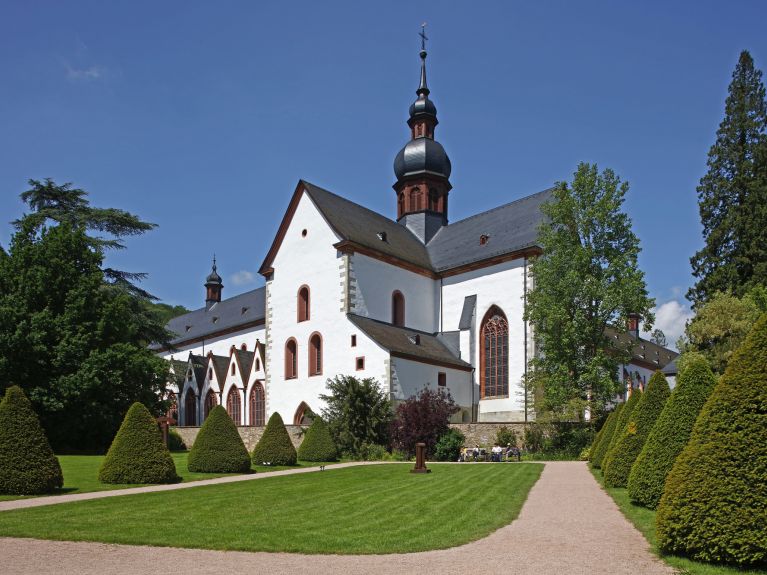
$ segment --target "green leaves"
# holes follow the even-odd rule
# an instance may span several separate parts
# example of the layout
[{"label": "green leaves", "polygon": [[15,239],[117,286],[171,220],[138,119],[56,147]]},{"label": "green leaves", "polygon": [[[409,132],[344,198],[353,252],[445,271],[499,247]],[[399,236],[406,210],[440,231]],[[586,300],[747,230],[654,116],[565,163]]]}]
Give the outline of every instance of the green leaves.
[{"label": "green leaves", "polygon": [[630,218],[621,210],[629,186],[609,168],[600,173],[596,165],[581,163],[571,183],[559,183],[554,192],[554,200],[541,207],[548,220],[539,231],[539,241],[544,253],[532,263],[533,288],[529,294],[526,316],[534,325],[541,354],[533,362],[532,386],[543,391],[535,409],[564,418],[577,417],[589,403],[598,410],[616,394],[618,365],[630,359],[629,346],[606,336],[608,326],[624,326],[629,313],[638,313],[647,325],[653,320],[650,310],[654,302],[648,297],[643,274],[638,267],[639,241],[632,231]]}]

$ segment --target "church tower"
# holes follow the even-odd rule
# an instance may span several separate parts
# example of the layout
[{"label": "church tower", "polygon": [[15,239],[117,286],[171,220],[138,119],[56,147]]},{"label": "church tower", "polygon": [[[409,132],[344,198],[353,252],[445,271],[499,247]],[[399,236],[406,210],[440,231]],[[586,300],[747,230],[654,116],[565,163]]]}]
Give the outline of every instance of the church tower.
[{"label": "church tower", "polygon": [[396,156],[394,163],[394,170],[397,180],[393,187],[397,195],[397,221],[408,228],[426,244],[448,221],[448,194],[452,186],[449,181],[451,170],[451,163],[443,147],[434,138],[434,132],[438,123],[436,106],[429,98],[430,91],[426,79],[426,53],[425,46],[426,37],[422,28],[421,35],[421,72],[416,101],[410,107],[408,124],[411,131],[411,139]]},{"label": "church tower", "polygon": [[206,310],[211,308],[216,303],[220,302],[223,287],[222,279],[217,272],[217,268],[215,256],[214,255],[211,273],[207,276],[205,285],[206,289]]}]

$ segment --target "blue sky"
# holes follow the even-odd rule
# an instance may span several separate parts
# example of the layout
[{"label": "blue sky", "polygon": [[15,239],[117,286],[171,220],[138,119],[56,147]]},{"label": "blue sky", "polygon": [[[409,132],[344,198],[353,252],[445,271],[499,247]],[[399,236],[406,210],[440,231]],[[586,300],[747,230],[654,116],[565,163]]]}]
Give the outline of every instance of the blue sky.
[{"label": "blue sky", "polygon": [[[395,216],[392,160],[409,135],[405,122],[417,83],[419,25],[428,22],[430,87],[440,115],[437,135],[453,161],[450,219],[454,221],[569,179],[580,160],[612,168],[632,185],[626,205],[644,249],[641,258],[649,289],[660,305],[658,325],[674,336],[687,312],[684,294],[691,283],[689,257],[702,245],[695,190],[722,115],[727,86],[741,48],[750,50],[759,68],[767,69],[767,3],[761,1],[705,2],[291,2],[133,2],[3,2],[0,9],[0,219],[6,223],[22,214],[19,197],[29,178],[69,181],[89,191],[94,205],[124,208],[160,225],[157,230],[128,242],[129,250],[109,256],[109,265],[150,274],[144,285],[164,301],[198,308],[204,300],[203,282],[215,251],[228,297],[263,284],[257,271],[299,178],[304,178],[387,215]],[[7,246],[11,226],[0,225],[0,244]]]}]

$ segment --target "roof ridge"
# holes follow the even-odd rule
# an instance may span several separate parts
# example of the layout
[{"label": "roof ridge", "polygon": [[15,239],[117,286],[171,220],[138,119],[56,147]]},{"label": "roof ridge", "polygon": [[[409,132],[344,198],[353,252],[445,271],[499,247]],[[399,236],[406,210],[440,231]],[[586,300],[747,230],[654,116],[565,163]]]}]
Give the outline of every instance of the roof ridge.
[{"label": "roof ridge", "polygon": [[[322,192],[344,201],[357,207],[365,210],[381,218],[386,219],[389,223],[397,224],[398,222],[374,210],[328,190],[305,180],[301,180],[307,187],[311,187]],[[307,191],[311,193],[311,189]]]},{"label": "roof ridge", "polygon": [[420,334],[427,335],[435,337],[438,332],[430,332],[416,329],[405,326],[399,326],[392,324],[392,323],[366,316],[362,316],[358,314],[347,312],[347,316],[361,319],[366,320],[387,326],[392,328],[415,333]]},{"label": "roof ridge", "polygon": [[[467,217],[452,223],[445,227],[453,226],[467,221],[502,209],[525,200],[550,192],[556,188],[556,185],[536,193],[527,195],[512,201],[479,213]],[[439,231],[435,236],[439,235]]]}]

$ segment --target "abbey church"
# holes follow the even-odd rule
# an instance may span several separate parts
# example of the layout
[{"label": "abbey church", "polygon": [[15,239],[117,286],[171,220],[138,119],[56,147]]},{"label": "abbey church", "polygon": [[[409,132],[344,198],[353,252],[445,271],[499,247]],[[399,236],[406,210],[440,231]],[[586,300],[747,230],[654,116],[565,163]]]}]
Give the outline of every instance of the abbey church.
[{"label": "abbey church", "polygon": [[[542,220],[541,205],[551,198],[551,189],[520,198],[510,195],[509,203],[455,222],[449,222],[451,160],[434,135],[439,119],[426,80],[426,51],[422,45],[420,82],[409,115],[410,139],[394,159],[393,219],[370,210],[349,199],[301,180],[296,186],[271,246],[260,267],[266,286],[223,300],[223,284],[215,263],[205,283],[206,306],[173,319],[167,327],[175,336],[171,348],[158,348],[158,354],[170,361],[171,395],[180,425],[200,425],[212,407],[222,403],[238,426],[262,426],[271,414],[278,411],[286,423],[302,424],[307,413],[322,411],[327,378],[344,375],[375,379],[394,402],[413,396],[424,386],[447,389],[462,410],[455,416],[457,422],[513,422],[533,417],[521,385],[529,362],[536,352],[535,333],[523,316],[531,280],[529,259],[541,253],[536,234]],[[676,353],[639,338],[638,324],[619,337],[633,338],[634,359],[620,371],[628,389],[643,385],[652,373],[672,361]]]}]

